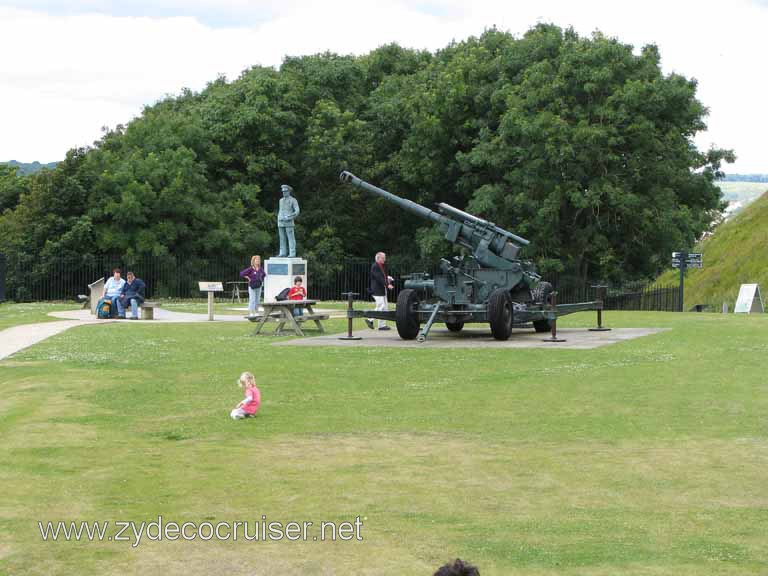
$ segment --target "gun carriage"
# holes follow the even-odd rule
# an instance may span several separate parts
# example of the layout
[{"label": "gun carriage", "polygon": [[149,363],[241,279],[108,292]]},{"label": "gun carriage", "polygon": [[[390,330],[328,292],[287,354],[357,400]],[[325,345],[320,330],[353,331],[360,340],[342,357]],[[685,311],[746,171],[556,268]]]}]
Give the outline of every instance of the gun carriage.
[{"label": "gun carriage", "polygon": [[355,311],[354,316],[375,319],[394,320],[401,338],[424,341],[434,323],[444,323],[451,332],[460,332],[468,323],[487,323],[495,340],[508,340],[513,327],[532,325],[537,332],[549,332],[552,320],[569,313],[602,308],[602,301],[549,306],[552,285],[542,280],[533,263],[519,258],[522,247],[529,245],[529,241],[490,222],[444,203],[437,204],[435,211],[366,182],[346,170],[340,174],[341,181],[351,184],[438,225],[446,240],[469,253],[441,259],[438,273],[433,276],[426,273],[414,273],[406,277],[404,289],[400,291],[394,311]]}]

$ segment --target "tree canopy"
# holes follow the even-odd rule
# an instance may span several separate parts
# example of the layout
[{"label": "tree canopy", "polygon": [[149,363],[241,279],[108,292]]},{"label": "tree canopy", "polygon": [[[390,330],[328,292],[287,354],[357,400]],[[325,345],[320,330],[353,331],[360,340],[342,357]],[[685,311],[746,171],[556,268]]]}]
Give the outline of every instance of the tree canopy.
[{"label": "tree canopy", "polygon": [[571,30],[541,24],[519,38],[495,29],[431,53],[388,44],[360,57],[327,53],[286,59],[280,68],[252,67],[235,80],[215,79],[200,93],[187,90],[145,108],[140,118],[105,132],[92,148],[72,150],[55,168],[20,178],[10,168],[0,168],[0,250],[7,254],[12,268],[43,271],[48,260],[68,254],[75,258],[98,254],[159,255],[189,254],[210,260],[224,253],[274,253],[276,244],[275,217],[280,183],[291,183],[303,208],[296,233],[301,254],[330,268],[347,256],[369,256],[380,249],[409,262],[451,252],[427,224],[337,180],[344,168],[403,197],[428,205],[444,201],[488,219],[532,241],[524,253],[546,272],[616,280],[652,276],[665,264],[670,250],[692,246],[724,208],[716,184],[722,161],[734,161],[730,150],[697,150],[692,138],[705,127],[706,109],[696,97],[696,81],[677,74],[663,75],[658,49],[651,44],[639,50],[598,33],[583,38]]}]

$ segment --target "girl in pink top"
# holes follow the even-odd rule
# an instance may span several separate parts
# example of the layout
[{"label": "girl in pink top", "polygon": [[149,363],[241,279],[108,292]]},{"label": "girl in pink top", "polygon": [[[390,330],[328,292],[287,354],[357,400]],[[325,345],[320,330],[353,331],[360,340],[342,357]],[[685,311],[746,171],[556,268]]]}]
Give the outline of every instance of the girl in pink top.
[{"label": "girl in pink top", "polygon": [[230,415],[232,419],[240,419],[254,416],[260,405],[261,398],[259,389],[256,387],[255,378],[253,374],[249,372],[243,372],[240,377],[238,383],[240,387],[245,389],[245,398],[232,410]]}]

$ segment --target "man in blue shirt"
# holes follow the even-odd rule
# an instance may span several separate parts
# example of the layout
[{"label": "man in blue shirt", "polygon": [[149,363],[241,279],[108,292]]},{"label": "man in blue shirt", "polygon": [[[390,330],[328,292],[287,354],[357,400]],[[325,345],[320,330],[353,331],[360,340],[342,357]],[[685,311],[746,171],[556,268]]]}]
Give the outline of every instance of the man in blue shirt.
[{"label": "man in blue shirt", "polygon": [[127,281],[124,285],[120,296],[117,301],[118,318],[125,318],[126,305],[130,304],[132,313],[132,319],[137,321],[139,308],[144,301],[146,286],[144,282],[136,277],[130,270],[127,274]]}]

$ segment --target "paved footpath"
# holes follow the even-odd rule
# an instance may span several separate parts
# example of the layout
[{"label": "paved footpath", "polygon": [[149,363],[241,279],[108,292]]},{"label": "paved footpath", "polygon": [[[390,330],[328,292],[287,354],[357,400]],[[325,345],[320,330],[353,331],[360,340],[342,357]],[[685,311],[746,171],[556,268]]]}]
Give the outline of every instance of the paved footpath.
[{"label": "paved footpath", "polygon": [[[93,317],[87,309],[50,312],[49,316],[63,319],[64,320],[33,324],[26,324],[13,327],[0,331],[0,360],[8,357],[17,352],[76,326],[91,324],[100,324],[111,323],[134,324],[133,320],[100,320]],[[151,321],[135,321],[136,325],[175,323],[208,322],[207,314],[170,311],[159,308],[155,310],[155,319]],[[246,322],[244,316],[236,315],[216,314],[215,322]],[[342,312],[334,310],[329,312],[341,316]]]},{"label": "paved footpath", "polygon": [[[125,323],[134,324],[133,320],[100,320],[90,315],[88,310],[79,309],[49,313],[53,317],[62,318],[66,320],[32,324],[25,324],[13,327],[0,331],[0,360],[8,357],[17,352],[76,326],[92,324],[119,323]],[[174,322],[207,322],[207,315],[202,314],[182,313],[164,310],[156,310],[156,321],[136,321],[136,325]],[[218,315],[215,321],[244,321],[244,317]]]},{"label": "paved footpath", "polygon": [[1,360],[17,352],[42,341],[50,337],[65,331],[72,327],[84,324],[84,322],[68,320],[70,321],[58,321],[42,323],[21,325],[13,327],[0,331],[0,360]]}]

